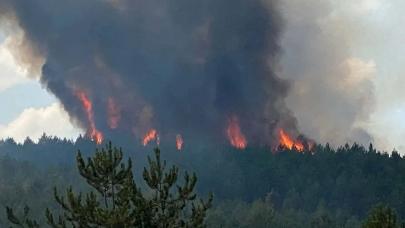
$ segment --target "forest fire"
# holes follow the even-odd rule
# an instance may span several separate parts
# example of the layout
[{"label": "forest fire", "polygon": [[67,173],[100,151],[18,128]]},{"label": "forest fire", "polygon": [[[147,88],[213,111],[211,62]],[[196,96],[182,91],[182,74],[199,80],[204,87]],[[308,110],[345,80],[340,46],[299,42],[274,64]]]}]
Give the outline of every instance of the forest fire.
[{"label": "forest fire", "polygon": [[[192,6],[191,1],[176,0],[166,4],[146,0],[134,1],[122,1],[117,12],[117,0],[91,1],[84,7],[80,5],[82,1],[65,1],[64,7],[47,7],[46,12],[51,20],[44,21],[42,7],[33,7],[29,4],[18,3],[28,1],[0,0],[5,12],[11,11],[4,19],[10,19],[23,33],[23,49],[16,49],[29,57],[31,53],[23,53],[26,50],[38,50],[39,58],[26,58],[35,61],[26,65],[39,70],[39,82],[59,100],[72,121],[79,123],[88,136],[99,142],[109,140],[120,142],[135,140],[137,146],[166,144],[174,150],[178,144],[184,149],[195,143],[210,146],[221,146],[226,145],[240,149],[266,146],[275,148],[278,144],[278,127],[285,127],[294,134],[300,131],[294,110],[290,110],[286,102],[290,90],[290,79],[283,78],[281,74],[295,75],[295,68],[285,72],[278,67],[283,65],[278,57],[282,55],[283,21],[273,4],[266,4],[261,0],[239,1],[226,0],[212,1],[201,9]],[[76,12],[81,15],[90,15],[89,21],[98,21],[109,26],[90,26],[82,20],[71,20]],[[35,26],[42,23],[51,28],[39,31]],[[183,144],[176,142],[176,136],[179,132],[183,138]],[[175,20],[191,20],[191,23],[171,23]],[[229,3],[235,10],[227,10]],[[244,12],[242,17],[234,12]],[[307,147],[305,137],[301,142]],[[99,10],[89,13],[93,7]],[[68,22],[69,27],[52,25],[64,25]],[[128,9],[121,12],[121,6]],[[42,0],[49,3],[53,0]],[[344,68],[352,69],[345,64]],[[231,42],[223,42],[231,38]]]},{"label": "forest fire", "polygon": [[90,100],[87,96],[85,92],[81,91],[76,91],[76,95],[81,102],[86,114],[88,122],[89,122],[89,128],[87,133],[91,138],[93,140],[98,144],[101,144],[103,140],[103,134],[99,131],[97,129],[95,124],[94,117],[93,106]]},{"label": "forest fire", "polygon": [[118,105],[116,104],[115,100],[111,97],[109,97],[108,100],[107,106],[108,120],[108,124],[111,129],[116,129],[118,126],[121,116],[120,109]]},{"label": "forest fire", "polygon": [[245,149],[247,145],[247,141],[244,135],[241,131],[237,117],[233,117],[229,119],[229,121],[227,131],[228,140],[230,141],[231,145],[238,149]]},{"label": "forest fire", "polygon": [[176,137],[176,146],[177,150],[182,150],[183,144],[184,142],[182,136],[179,134],[177,134]]},{"label": "forest fire", "polygon": [[291,149],[295,149],[294,148],[300,152],[304,151],[304,145],[301,141],[297,140],[295,140],[282,129],[280,129],[279,132],[279,145],[287,148],[291,150]]},{"label": "forest fire", "polygon": [[157,142],[158,145],[159,143],[159,139],[157,131],[154,129],[150,129],[147,133],[143,138],[142,142],[143,146],[145,146],[150,142],[154,140],[158,141]]}]

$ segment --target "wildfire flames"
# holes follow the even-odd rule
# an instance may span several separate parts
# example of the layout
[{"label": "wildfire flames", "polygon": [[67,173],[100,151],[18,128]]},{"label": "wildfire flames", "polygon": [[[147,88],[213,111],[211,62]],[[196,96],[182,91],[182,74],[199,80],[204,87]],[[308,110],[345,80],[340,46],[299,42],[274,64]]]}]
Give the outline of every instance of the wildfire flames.
[{"label": "wildfire flames", "polygon": [[[84,91],[77,91],[76,94],[82,105],[86,115],[89,124],[87,133],[97,144],[101,144],[103,140],[103,133],[97,129],[94,118],[93,105],[87,95]],[[245,136],[242,131],[239,123],[239,119],[235,116],[228,119],[228,125],[226,129],[227,138],[232,146],[238,149],[245,149],[248,143]],[[310,150],[314,147],[314,142],[306,139],[302,140],[294,138],[281,128],[279,131],[279,146],[289,149],[295,149],[300,152],[304,151],[306,147]],[[114,99],[110,97],[107,102],[108,120],[108,124],[111,129],[114,129],[118,127],[121,116],[121,111]],[[152,141],[156,141],[157,146],[160,142],[159,135],[156,129],[151,128],[144,136],[142,140],[143,147],[147,145]],[[184,142],[182,135],[178,134],[176,136],[176,146],[177,150],[182,150]]]},{"label": "wildfire flames", "polygon": [[247,145],[247,141],[244,135],[241,131],[237,117],[233,117],[229,119],[229,123],[228,125],[227,132],[228,140],[230,141],[231,145],[238,149],[245,149]]},{"label": "wildfire flames", "polygon": [[183,144],[184,142],[182,137],[179,133],[177,136],[176,134],[176,146],[177,150],[182,150]]},{"label": "wildfire flames", "polygon": [[156,130],[154,129],[150,129],[146,135],[145,133],[145,137],[144,135],[142,142],[145,147],[149,142],[150,142],[154,140],[156,140],[159,145],[159,143],[158,134]]},{"label": "wildfire flames", "polygon": [[303,148],[305,148],[303,143],[297,140],[295,140],[282,129],[280,129],[279,132],[279,142],[280,146],[287,147],[285,148],[292,149],[294,148],[301,152],[305,149]]},{"label": "wildfire flames", "polygon": [[111,96],[108,100],[107,109],[108,107],[107,113],[108,111],[108,124],[111,129],[116,129],[118,126],[121,116],[120,109],[117,105],[115,101]]},{"label": "wildfire flames", "polygon": [[94,119],[93,107],[91,102],[89,98],[87,97],[86,93],[82,91],[78,91],[76,94],[76,95],[81,102],[84,109],[86,113],[87,118],[90,126],[89,125],[88,133],[92,140],[94,140],[97,144],[101,144],[103,140],[103,134],[99,131],[97,130]]}]

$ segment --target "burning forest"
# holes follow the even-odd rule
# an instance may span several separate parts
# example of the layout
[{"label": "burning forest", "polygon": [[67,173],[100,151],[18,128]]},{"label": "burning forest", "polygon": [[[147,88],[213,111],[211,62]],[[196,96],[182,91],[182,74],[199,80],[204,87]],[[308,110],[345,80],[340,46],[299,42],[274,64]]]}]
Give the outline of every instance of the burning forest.
[{"label": "burning forest", "polygon": [[[286,134],[299,135],[295,118],[285,105],[284,100],[288,92],[289,82],[279,77],[275,68],[280,50],[281,17],[276,9],[278,4],[258,0],[248,1],[175,1],[170,4],[162,4],[158,1],[119,1],[115,5],[110,1],[74,2],[70,4],[62,4],[53,11],[39,11],[37,7],[6,0],[1,3],[0,7],[9,9],[19,26],[24,30],[26,42],[46,59],[40,80],[44,86],[58,98],[74,122],[86,130],[88,136],[99,144],[105,139],[113,139],[122,134],[145,146],[152,141],[174,143],[179,151],[183,146],[184,141],[200,141],[210,144],[227,144],[242,150],[249,145],[274,147],[280,145],[302,149],[301,143],[291,142]],[[79,17],[69,17],[72,11],[88,15],[83,20]],[[177,9],[185,9],[186,14],[178,13]],[[45,9],[49,1],[41,1]],[[85,13],[90,9],[93,13],[89,15]],[[120,4],[125,5],[125,9],[120,9]],[[92,31],[85,34],[79,31]],[[232,4],[232,9],[226,6]],[[281,135],[279,129],[284,129]]]},{"label": "burning forest", "polygon": [[[45,0],[0,0],[0,96],[5,112],[0,121],[0,170],[3,174],[0,202],[7,210],[0,218],[0,228],[7,219],[16,226],[35,225],[28,215],[29,210],[14,214],[12,207],[21,208],[26,198],[36,207],[31,211],[37,218],[40,207],[51,205],[42,222],[65,224],[61,217],[53,217],[52,213],[57,212],[74,226],[98,226],[111,222],[105,227],[180,227],[263,227],[367,227],[376,219],[395,218],[395,210],[405,215],[405,156],[387,147],[396,146],[401,151],[405,148],[400,139],[405,130],[405,125],[398,127],[405,117],[405,105],[397,87],[405,82],[400,76],[403,69],[394,69],[401,57],[392,54],[405,48],[403,44],[398,45],[398,17],[388,18],[402,13],[393,8],[399,1],[386,2],[378,0],[347,1],[331,0],[74,0],[65,1]],[[43,197],[53,186],[64,187],[69,181],[75,182],[66,192],[66,198],[55,191],[54,197],[63,209],[58,211]],[[86,183],[96,191],[87,194]],[[364,222],[369,210],[370,223]],[[10,81],[7,74],[17,76]],[[10,109],[10,103],[19,103]]]}]

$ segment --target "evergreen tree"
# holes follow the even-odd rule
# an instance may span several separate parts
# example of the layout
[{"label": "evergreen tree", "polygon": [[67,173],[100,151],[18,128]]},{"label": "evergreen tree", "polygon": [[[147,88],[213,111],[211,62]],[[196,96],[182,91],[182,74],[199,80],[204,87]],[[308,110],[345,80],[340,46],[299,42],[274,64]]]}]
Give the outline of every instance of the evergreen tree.
[{"label": "evergreen tree", "polygon": [[321,201],[318,206],[317,209],[317,210],[313,215],[310,224],[311,228],[331,228],[335,227],[335,225],[331,217],[328,213],[327,207],[325,205],[323,201]]},{"label": "evergreen tree", "polygon": [[398,227],[397,222],[396,214],[394,210],[386,206],[379,205],[375,207],[370,211],[368,216],[364,222],[362,226],[364,228],[394,228]]},{"label": "evergreen tree", "polygon": [[[128,158],[127,164],[123,163],[123,152],[109,143],[106,147],[96,151],[95,155],[85,162],[80,152],[77,156],[77,164],[80,174],[95,191],[85,194],[80,193],[76,194],[71,187],[67,189],[66,196],[60,196],[55,187],[54,196],[56,201],[62,208],[63,214],[55,217],[49,209],[46,210],[46,221],[53,228],[78,227],[104,227],[108,228],[123,227],[162,227],[166,228],[175,227],[205,227],[206,212],[211,206],[212,194],[207,201],[197,200],[194,188],[197,181],[195,174],[191,175],[185,172],[184,182],[181,186],[177,185],[179,173],[178,168],[174,166],[168,169],[165,161],[161,161],[160,151],[157,147],[154,152],[154,159],[148,157],[149,167],[144,169],[143,176],[150,191],[144,194],[136,184],[133,178],[131,160]],[[37,222],[28,218],[28,207],[24,212],[23,218],[19,218],[14,214],[12,209],[7,207],[7,215],[10,222],[21,227],[39,227]]]}]

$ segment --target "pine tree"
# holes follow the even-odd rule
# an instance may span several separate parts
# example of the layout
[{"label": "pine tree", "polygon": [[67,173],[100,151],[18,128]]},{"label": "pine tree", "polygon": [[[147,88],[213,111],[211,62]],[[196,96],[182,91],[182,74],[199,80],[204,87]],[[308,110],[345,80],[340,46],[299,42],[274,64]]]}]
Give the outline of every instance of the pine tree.
[{"label": "pine tree", "polygon": [[[45,213],[47,222],[53,228],[78,227],[104,227],[108,228],[123,227],[160,227],[164,228],[177,227],[205,227],[204,221],[207,211],[211,206],[212,194],[207,201],[198,200],[194,190],[197,180],[196,176],[185,173],[184,182],[181,186],[177,184],[179,173],[178,168],[174,166],[168,169],[165,161],[161,161],[159,148],[154,149],[154,159],[148,157],[149,167],[144,169],[143,178],[149,188],[148,194],[143,194],[141,190],[135,183],[132,172],[132,162],[128,158],[127,164],[123,163],[123,150],[113,147],[110,142],[106,147],[96,151],[95,155],[85,162],[79,150],[77,157],[77,164],[80,174],[95,191],[85,194],[80,193],[76,194],[71,187],[66,190],[66,196],[61,196],[55,188],[54,197],[63,210],[63,214],[56,217],[48,208]],[[24,212],[24,216],[20,219],[14,214],[12,209],[7,207],[7,216],[11,223],[21,227],[35,228],[39,226],[37,222],[28,218],[28,207]]]},{"label": "pine tree", "polygon": [[394,228],[398,227],[396,216],[396,214],[394,210],[386,206],[379,205],[375,207],[370,211],[368,216],[364,222],[362,226],[364,228]]}]

